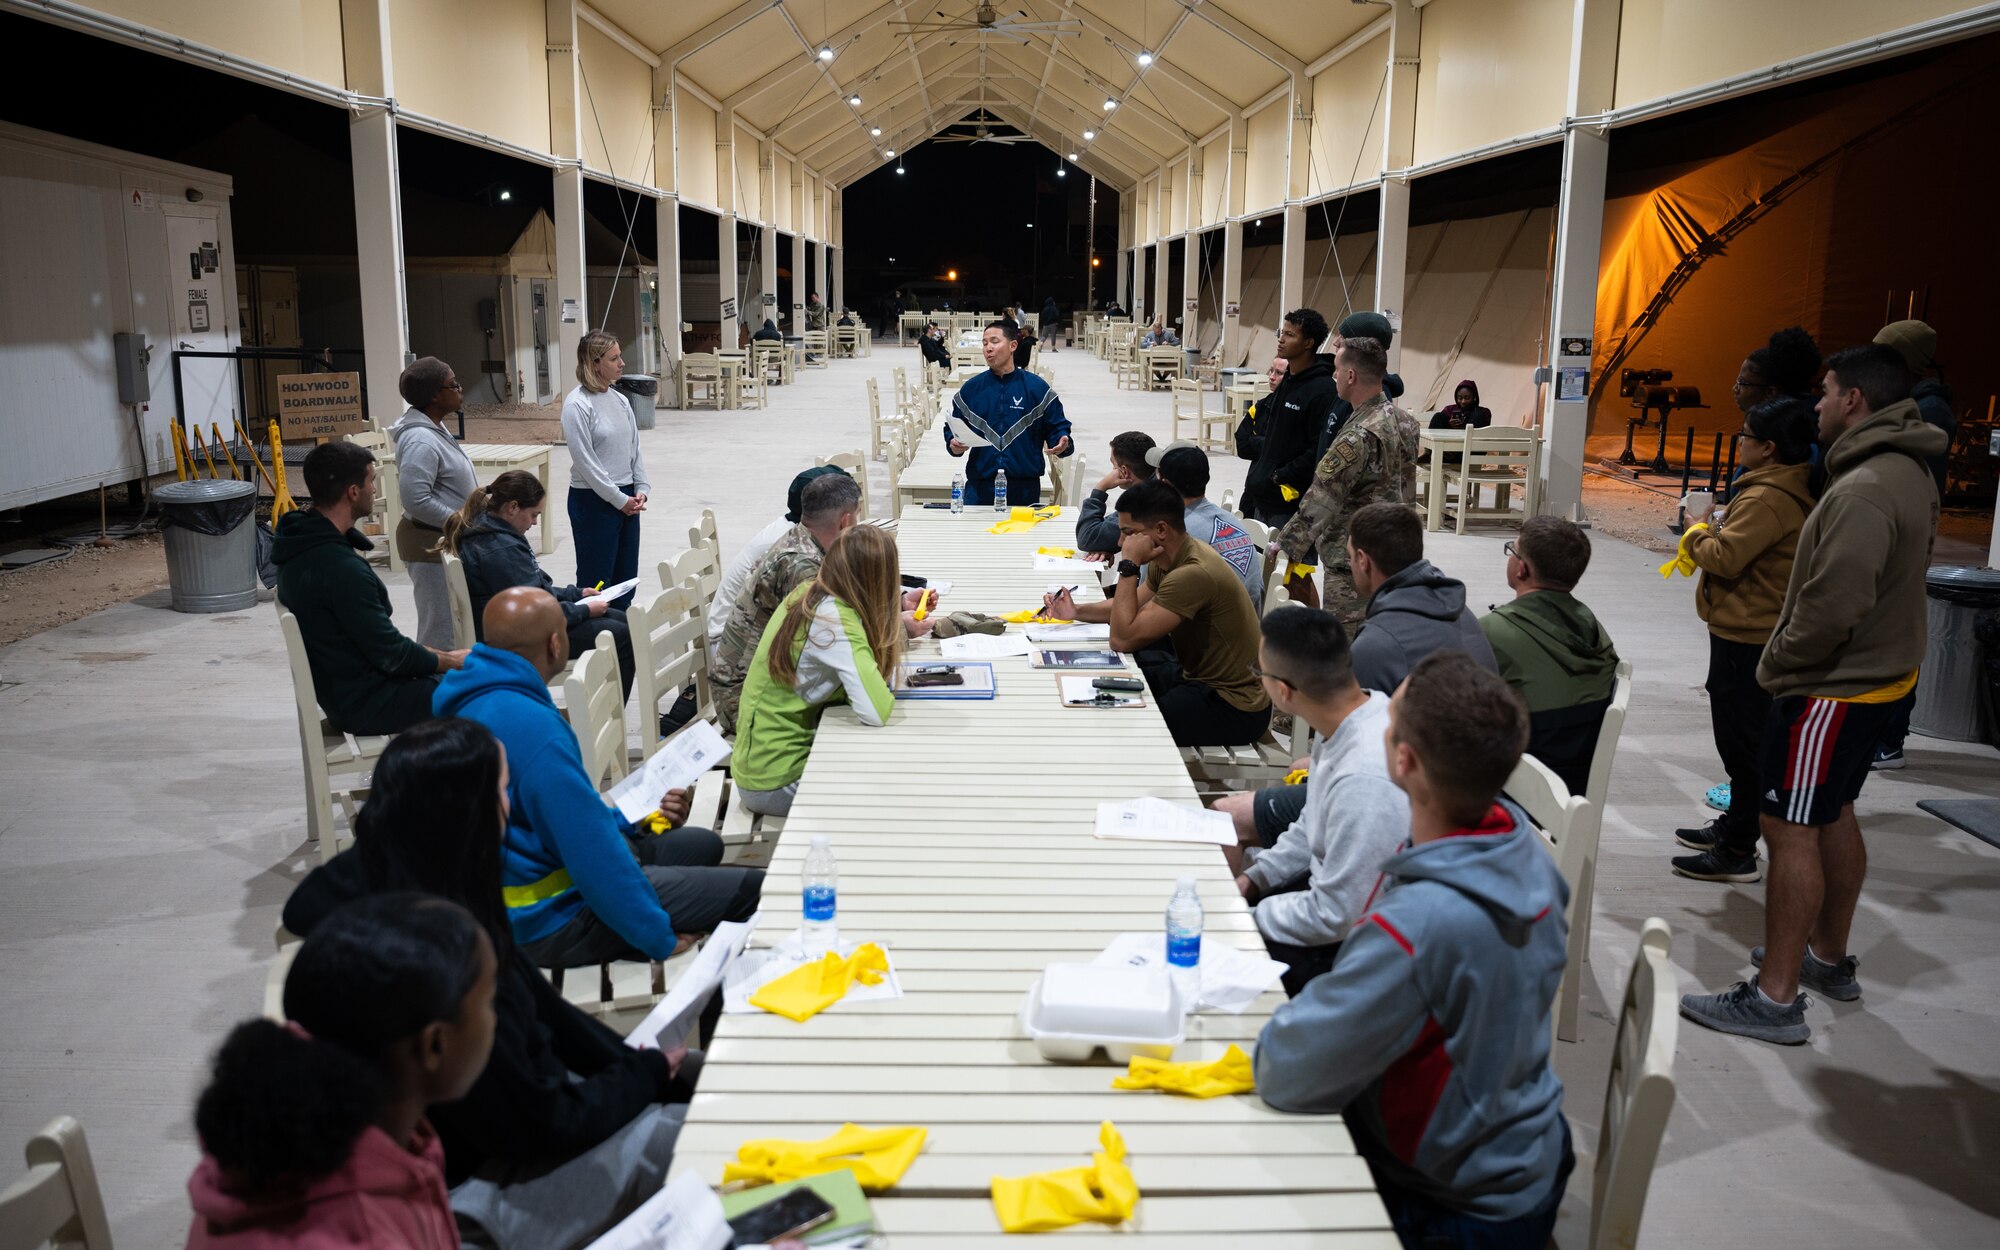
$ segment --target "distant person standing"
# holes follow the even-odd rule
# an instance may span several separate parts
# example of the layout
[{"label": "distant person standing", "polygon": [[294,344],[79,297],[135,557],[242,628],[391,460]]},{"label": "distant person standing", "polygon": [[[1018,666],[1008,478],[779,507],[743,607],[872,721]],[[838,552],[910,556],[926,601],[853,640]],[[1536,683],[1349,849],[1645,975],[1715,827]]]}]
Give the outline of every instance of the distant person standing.
[{"label": "distant person standing", "polygon": [[1061,312],[1052,294],[1045,301],[1040,314],[1040,331],[1043,341],[1049,345],[1047,350],[1056,351],[1054,344],[1061,321]]},{"label": "distant person standing", "polygon": [[1925,583],[1939,506],[1927,459],[1945,447],[1945,434],[1925,422],[1912,399],[1906,361],[1890,347],[1872,345],[1838,352],[1828,360],[1818,412],[1829,483],[1801,532],[1783,607],[1758,669],[1758,679],[1775,700],[1763,736],[1761,828],[1772,863],[1766,889],[1765,945],[1749,952],[1758,973],[1719,994],[1683,996],[1680,1013],[1706,1027],[1783,1045],[1808,1041],[1805,988],[1843,1002],[1862,996],[1848,939],[1867,867],[1866,849],[1853,808],[1896,700],[1914,688],[1927,640]]},{"label": "distant person standing", "polygon": [[[576,584],[585,589],[622,583],[637,576],[641,514],[651,491],[639,445],[636,418],[627,397],[613,387],[625,368],[620,345],[615,336],[601,330],[587,332],[578,343],[577,385],[564,400],[561,421],[571,460],[568,510],[577,560]],[[629,591],[609,603],[620,610],[628,607],[634,595]]]},{"label": "distant person standing", "polygon": [[453,643],[448,591],[438,546],[446,520],[459,510],[478,483],[472,464],[443,423],[462,408],[464,391],[451,366],[437,357],[425,356],[406,366],[399,379],[399,392],[410,407],[388,431],[395,443],[401,515],[393,538],[399,557],[408,567],[418,614],[417,642],[442,650]]}]

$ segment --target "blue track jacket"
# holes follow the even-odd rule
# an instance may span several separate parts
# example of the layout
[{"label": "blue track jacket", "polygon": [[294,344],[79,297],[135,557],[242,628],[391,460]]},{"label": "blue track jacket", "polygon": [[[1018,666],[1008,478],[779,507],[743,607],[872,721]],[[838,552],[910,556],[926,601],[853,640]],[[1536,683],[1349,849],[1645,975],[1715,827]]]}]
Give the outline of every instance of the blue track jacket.
[{"label": "blue track jacket", "polygon": [[[966,504],[991,504],[995,475],[1004,468],[1009,480],[1009,505],[1039,503],[1041,478],[1044,471],[1044,448],[1051,448],[1072,431],[1059,398],[1042,378],[1018,367],[1003,378],[988,370],[969,378],[960,388],[947,415],[966,420],[976,433],[994,443],[993,447],[971,447],[966,454]],[[948,446],[954,437],[947,424],[940,431]],[[1064,455],[1074,454],[1073,445]]]}]

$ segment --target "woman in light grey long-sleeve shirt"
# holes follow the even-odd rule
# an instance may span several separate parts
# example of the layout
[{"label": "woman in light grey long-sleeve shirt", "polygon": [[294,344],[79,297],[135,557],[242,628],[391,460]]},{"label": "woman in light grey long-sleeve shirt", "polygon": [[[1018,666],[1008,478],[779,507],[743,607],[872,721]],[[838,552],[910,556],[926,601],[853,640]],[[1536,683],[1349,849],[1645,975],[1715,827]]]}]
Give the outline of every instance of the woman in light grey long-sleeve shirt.
[{"label": "woman in light grey long-sleeve shirt", "polygon": [[[639,446],[636,419],[628,399],[612,386],[623,373],[622,351],[616,338],[603,331],[590,331],[579,342],[576,375],[580,384],[564,399],[562,425],[571,460],[570,489],[567,503],[577,561],[576,585],[586,588],[621,583],[637,576],[641,514],[651,491]],[[610,604],[623,610],[634,596],[629,591]]]},{"label": "woman in light grey long-sleeve shirt", "polygon": [[441,651],[452,647],[452,629],[443,566],[437,549],[445,520],[459,510],[478,484],[472,464],[443,423],[462,406],[463,390],[450,365],[435,357],[422,357],[406,367],[399,380],[399,391],[410,407],[389,430],[395,442],[399,500],[403,512],[392,540],[409,571],[418,611],[417,641]]}]

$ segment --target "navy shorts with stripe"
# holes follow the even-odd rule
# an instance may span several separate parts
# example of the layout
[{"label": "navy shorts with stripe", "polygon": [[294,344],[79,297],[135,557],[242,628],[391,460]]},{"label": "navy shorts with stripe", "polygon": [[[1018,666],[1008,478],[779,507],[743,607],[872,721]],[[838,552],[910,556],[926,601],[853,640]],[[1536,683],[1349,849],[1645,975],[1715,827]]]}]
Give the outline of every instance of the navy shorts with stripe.
[{"label": "navy shorts with stripe", "polygon": [[1766,722],[1761,753],[1763,787],[1760,812],[1803,827],[1832,824],[1844,806],[1856,800],[1869,774],[1876,747],[1895,704],[1889,703],[1857,703],[1807,696],[1787,696],[1773,702]]}]

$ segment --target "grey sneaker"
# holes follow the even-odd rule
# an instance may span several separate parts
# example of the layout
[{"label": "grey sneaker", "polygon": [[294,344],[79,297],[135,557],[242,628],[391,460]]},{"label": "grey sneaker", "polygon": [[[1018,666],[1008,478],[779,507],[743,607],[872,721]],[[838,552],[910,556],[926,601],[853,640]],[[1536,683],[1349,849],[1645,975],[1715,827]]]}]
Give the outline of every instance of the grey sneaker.
[{"label": "grey sneaker", "polygon": [[1792,1045],[1805,1043],[1810,1037],[1810,1029],[1803,1014],[1811,999],[1801,991],[1789,1005],[1775,1006],[1761,996],[1754,977],[1719,994],[1707,995],[1685,994],[1680,1001],[1680,1014],[1699,1024],[1716,1030],[1774,1043]]},{"label": "grey sneaker", "polygon": [[[1799,977],[1800,985],[1836,1001],[1848,1002],[1860,999],[1863,993],[1857,978],[1858,958],[1852,955],[1846,956],[1836,964],[1819,960],[1808,947],[1803,957]],[[1762,968],[1764,946],[1752,947],[1751,958],[1753,965]]]}]

